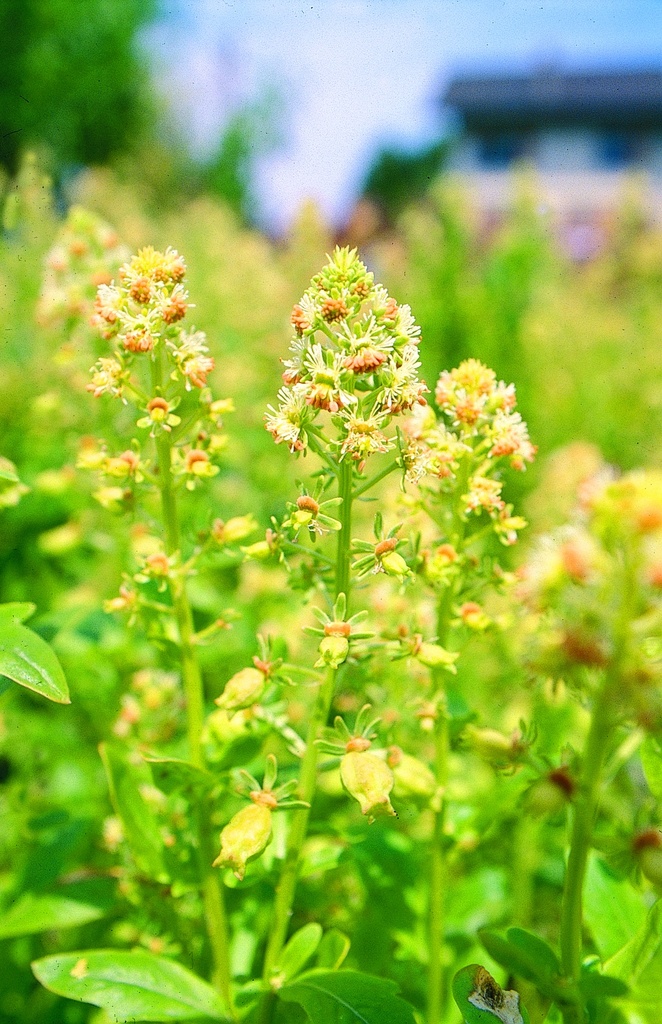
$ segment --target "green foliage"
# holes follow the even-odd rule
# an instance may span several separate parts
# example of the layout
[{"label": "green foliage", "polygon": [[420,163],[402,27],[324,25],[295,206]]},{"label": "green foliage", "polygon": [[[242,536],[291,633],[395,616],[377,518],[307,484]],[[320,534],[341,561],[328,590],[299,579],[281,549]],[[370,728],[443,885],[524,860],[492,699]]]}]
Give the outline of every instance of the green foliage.
[{"label": "green foliage", "polygon": [[295,1002],[304,1008],[312,1024],[383,1024],[387,1019],[390,1024],[415,1024],[412,1009],[397,994],[398,989],[394,983],[352,971],[327,972],[316,970],[299,976],[293,983],[286,984],[279,992],[279,998],[287,1002]]},{"label": "green foliage", "polygon": [[27,4],[3,5],[0,14],[0,33],[13,42],[0,71],[0,163],[15,171],[19,154],[29,147],[46,146],[53,154],[58,169],[76,164],[99,164],[131,145],[138,131],[144,129],[152,112],[148,97],[146,67],[137,49],[136,34],[155,14],[154,4],[140,0],[83,0],[75,5],[65,0],[38,0]]},{"label": "green foliage", "polygon": [[207,1019],[228,1022],[227,1014],[217,994],[212,987],[173,961],[142,951],[125,952],[111,949],[86,951],[42,958],[31,965],[35,975],[44,986],[57,994],[102,1007],[116,1024],[133,1020],[163,1022]]},{"label": "green foliage", "polygon": [[[613,464],[659,463],[660,236],[635,220],[590,266],[572,267],[557,248],[526,189],[500,229],[489,236],[448,183],[404,213],[387,246],[377,238],[371,261],[386,270],[391,290],[423,323],[422,353],[428,384],[463,356],[481,356],[517,385],[540,456],[516,484],[504,473],[507,500],[528,511],[523,555],[481,532],[504,521],[483,511],[452,537],[465,488],[440,480],[434,522],[424,519],[414,484],[400,491],[397,461],[408,448],[403,434],[388,457],[363,474],[354,466],[352,602],[370,615],[364,624],[323,595],[332,586],[344,511],[328,463],[312,451],[298,462],[264,432],[263,413],[279,386],[289,310],[332,245],[318,217],[308,209],[290,239],[274,246],[210,198],[154,214],[137,191],[105,171],[88,175],[77,197],[114,223],[121,243],[175,245],[187,256],[195,326],[205,330],[216,366],[209,376],[235,404],[215,476],[190,493],[182,476],[180,521],[195,654],[205,689],[201,763],[192,764],[181,682],[181,649],[168,588],[142,581],[143,617],[103,612],[151,552],[144,542],[159,530],[158,494],[128,503],[124,516],[97,503],[77,463],[80,437],[107,438],[106,460],[146,439],[127,407],[85,394],[89,368],[109,347],[88,328],[105,225],[77,216],[57,244],[71,262],[47,275],[56,316],[34,321],[43,263],[58,228],[41,174],[31,162],[11,189],[0,246],[0,310],[8,328],[2,355],[1,449],[18,468],[0,471],[3,484],[29,487],[0,512],[0,622],[53,650],[73,689],[69,708],[3,681],[0,751],[1,1024],[99,1024],[103,1019],[80,993],[106,986],[106,1013],[120,996],[112,978],[96,982],[96,956],[107,949],[105,971],[163,962],[175,997],[174,965],[217,984],[202,879],[218,852],[220,833],[254,794],[274,810],[273,756],[288,800],[297,795],[307,732],[327,666],[312,667],[325,650],[337,675],[331,713],[346,724],[319,746],[315,797],[272,814],[273,841],[247,865],[245,880],[214,868],[231,924],[230,960],[237,1012],[251,1021],[268,1010],[280,1021],[428,1020],[426,978],[434,955],[444,967],[442,1019],[455,1022],[449,979],[461,970],[460,1008],[466,1022],[499,1022],[494,1013],[468,1001],[482,957],[497,992],[512,988],[532,1020],[657,1024],[660,969],[659,891],[660,767],[657,527],[644,506],[644,539],[622,555],[630,511],[583,513],[553,540],[537,546],[525,538],[568,521],[576,485],[600,469],[599,444]],[[587,729],[602,686],[603,668],[568,658],[597,656],[619,671],[594,805],[584,892],[579,970],[571,983],[558,945],[569,831],[593,784],[585,769]],[[371,743],[397,815],[368,823],[343,791],[338,763],[352,741]],[[273,928],[272,907],[293,829],[307,817],[283,946],[266,977],[262,957]],[[443,905],[436,953],[429,944],[431,850],[443,854]],[[213,703],[246,666],[264,678],[246,707]],[[222,1004],[190,982],[200,998],[153,1019],[223,1018]],[[148,1020],[149,980],[137,970],[122,1013]],[[213,534],[240,532],[235,548],[218,543],[199,572],[188,561]],[[623,627],[617,623],[623,568],[636,567]],[[634,496],[658,506],[655,477],[647,473]],[[29,972],[29,961],[51,965],[50,993]],[[445,785],[437,785],[437,736],[447,743]],[[328,430],[329,417],[307,406],[307,425]],[[173,415],[185,422],[195,405],[187,391]],[[306,633],[316,604],[325,608],[317,633]],[[22,624],[34,605],[38,606],[38,635]],[[153,452],[144,443],[143,473],[154,474]],[[90,259],[70,256],[81,240],[90,243]],[[470,543],[459,560],[438,548]],[[530,567],[524,582],[509,573],[525,559]],[[350,637],[324,635],[337,618]],[[599,644],[581,646],[586,630]]]},{"label": "green foliage", "polygon": [[34,606],[24,603],[9,603],[0,606],[0,676],[12,681],[57,703],[70,704],[69,692],[62,667],[48,644],[37,634],[22,625],[23,620],[33,614]]},{"label": "green foliage", "polygon": [[391,148],[385,149],[377,154],[365,177],[361,190],[362,195],[376,203],[389,222],[393,222],[403,210],[428,192],[432,183],[440,174],[444,166],[448,148],[446,142],[438,142],[419,151],[414,152]]}]

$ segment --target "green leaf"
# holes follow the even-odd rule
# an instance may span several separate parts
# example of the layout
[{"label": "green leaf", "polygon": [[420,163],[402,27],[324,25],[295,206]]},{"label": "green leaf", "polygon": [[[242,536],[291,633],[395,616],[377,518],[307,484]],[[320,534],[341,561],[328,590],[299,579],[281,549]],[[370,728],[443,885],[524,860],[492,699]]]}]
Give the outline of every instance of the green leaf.
[{"label": "green leaf", "polygon": [[5,677],[57,703],[69,704],[70,700],[67,684],[63,671],[52,649],[41,637],[21,624],[20,618],[28,605],[15,604],[12,611],[0,617],[0,675]]},{"label": "green leaf", "polygon": [[309,923],[297,931],[290,939],[282,951],[274,971],[276,975],[284,981],[289,981],[297,975],[318,949],[322,936],[322,927],[316,923]]},{"label": "green leaf", "polygon": [[325,933],[317,950],[316,964],[319,969],[335,971],[339,969],[344,961],[350,949],[350,939],[338,929],[333,928]]},{"label": "green leaf", "polygon": [[32,616],[36,610],[36,605],[30,602],[9,602],[0,604],[0,619],[8,618],[22,623]]},{"label": "green leaf", "polygon": [[452,985],[453,996],[466,1024],[494,1024],[499,1021],[503,1024],[530,1024],[530,1019],[525,1007],[521,1005],[519,993],[509,990],[503,990],[486,970],[479,965],[469,965],[456,973]]},{"label": "green leaf", "polygon": [[640,756],[645,777],[650,790],[653,795],[659,799],[662,799],[662,748],[659,741],[652,736],[647,736],[640,749]]},{"label": "green leaf", "polygon": [[278,994],[283,1001],[297,1003],[303,1007],[313,1024],[388,1024],[415,1024],[412,1007],[397,995],[397,985],[391,981],[352,971],[331,972],[314,970],[300,976],[292,983],[283,987]]},{"label": "green leaf", "polygon": [[628,881],[615,879],[601,860],[592,855],[588,863],[585,887],[584,916],[602,959],[607,959],[628,942],[634,933],[644,922],[646,915],[646,908],[641,897]]},{"label": "green leaf", "polygon": [[102,743],[99,749],[107,776],[112,804],[123,825],[126,840],[139,869],[149,876],[163,882],[168,881],[168,876],[163,859],[163,844],[156,819],[151,809],[140,793],[140,778],[135,768],[129,761],[123,749],[117,745],[110,743]]},{"label": "green leaf", "polygon": [[493,959],[520,978],[535,983],[543,994],[551,994],[554,986],[554,978],[558,970],[558,962],[552,948],[535,936],[521,929],[510,929],[506,938],[493,931],[480,931],[479,937],[484,947]]},{"label": "green leaf", "polygon": [[19,479],[16,468],[12,462],[4,457],[0,457],[0,480],[7,481],[13,483],[18,483]]},{"label": "green leaf", "polygon": [[621,979],[608,975],[602,974],[595,970],[582,968],[579,984],[580,990],[585,1000],[623,997],[628,993],[628,985]]},{"label": "green leaf", "polygon": [[186,790],[209,791],[215,784],[214,776],[208,771],[182,759],[146,755],[143,760],[150,765],[155,785],[165,793],[169,794],[177,790]]},{"label": "green leaf", "polygon": [[113,907],[112,886],[105,881],[77,883],[60,887],[57,891],[49,893],[26,892],[14,903],[2,912],[0,919],[0,939],[4,939],[85,924],[103,917]]},{"label": "green leaf", "polygon": [[209,1019],[228,1021],[225,1009],[216,991],[208,984],[175,962],[142,950],[130,951],[103,949],[49,956],[33,962],[32,969],[39,982],[52,992],[68,998],[102,1007],[114,1022],[134,1021],[157,1022]]},{"label": "green leaf", "polygon": [[636,935],[605,964],[605,970],[612,977],[619,978],[629,985],[630,991],[622,1005],[638,1019],[649,1024],[660,1024],[660,991],[662,975],[662,901],[658,900],[656,904],[652,907],[644,924]]}]

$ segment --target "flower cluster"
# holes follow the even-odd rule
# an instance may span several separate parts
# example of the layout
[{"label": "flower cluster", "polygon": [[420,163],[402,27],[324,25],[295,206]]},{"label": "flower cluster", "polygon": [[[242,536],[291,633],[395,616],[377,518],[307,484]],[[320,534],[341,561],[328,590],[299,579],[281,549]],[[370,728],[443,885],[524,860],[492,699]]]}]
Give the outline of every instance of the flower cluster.
[{"label": "flower cluster", "polygon": [[658,727],[662,721],[662,702],[658,685],[662,677],[662,474],[654,471],[636,471],[617,478],[605,471],[582,485],[575,522],[542,539],[521,574],[520,595],[533,612],[530,656],[534,665],[555,677],[562,677],[582,686],[587,680],[586,670],[602,670],[615,665],[624,684],[619,695],[626,715],[633,714],[643,727]]},{"label": "flower cluster", "polygon": [[89,319],[98,287],[109,284],[128,255],[126,248],[121,244],[115,231],[96,215],[80,207],[73,206],[54,245],[47,255],[44,279],[37,307],[37,320],[42,326],[53,327],[67,326],[71,330],[76,324]]},{"label": "flower cluster", "polygon": [[526,424],[515,410],[516,399],[514,386],[498,381],[494,372],[476,359],[468,359],[452,370],[441,372],[434,397],[442,415],[438,419],[430,407],[416,409],[404,425],[406,440],[403,456],[407,480],[429,489],[435,479],[441,482],[442,489],[448,491],[462,482],[461,504],[464,517],[485,511],[495,522],[495,530],[504,544],[516,541],[518,530],[525,525],[524,520],[511,515],[512,510],[503,499],[499,471],[505,460],[514,469],[522,471],[535,456],[536,448],[530,441]]},{"label": "flower cluster", "polygon": [[278,393],[278,408],[269,407],[265,425],[277,443],[286,443],[292,452],[305,452],[310,445],[310,435],[318,430],[314,425],[321,411],[332,415],[341,436],[335,441],[340,459],[346,456],[362,464],[369,455],[390,450],[395,442],[384,432],[392,417],[410,410],[417,404],[425,404],[426,385],[418,378],[420,332],[407,305],[398,305],[360,261],[355,250],[337,247],[325,268],[312,279],[311,285],[292,312],[291,321],[294,332],[290,358],[284,360],[284,385]]},{"label": "flower cluster", "polygon": [[[107,358],[97,362],[89,388],[96,396],[106,393],[121,398],[128,383],[132,357],[152,353],[168,353],[172,380],[183,382],[187,390],[205,387],[208,375],[214,367],[203,332],[193,329],[188,331],[181,325],[190,307],[188,292],[183,283],[186,271],[184,260],[174,249],[168,248],[164,253],[146,246],[119,269],[119,284],[101,284],[98,288],[92,321],[106,340],[114,340],[117,347],[112,360]],[[173,426],[169,408],[160,421],[152,416],[153,421]],[[154,410],[147,409],[148,419]]]}]

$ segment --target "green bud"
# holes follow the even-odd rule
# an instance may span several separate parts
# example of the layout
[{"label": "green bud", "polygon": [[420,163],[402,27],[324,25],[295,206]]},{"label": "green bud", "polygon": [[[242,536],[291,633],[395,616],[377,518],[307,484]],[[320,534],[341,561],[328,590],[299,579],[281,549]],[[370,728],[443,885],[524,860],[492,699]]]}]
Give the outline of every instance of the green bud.
[{"label": "green bud", "polygon": [[349,650],[349,640],[345,636],[325,636],[320,642],[319,649],[320,657],[314,667],[319,667],[328,666],[333,668],[337,668],[346,660]]},{"label": "green bud", "polygon": [[267,541],[263,540],[247,546],[242,546],[241,551],[247,559],[265,560],[271,556],[271,549]]},{"label": "green bud", "polygon": [[243,880],[247,862],[259,856],[266,848],[272,838],[271,811],[261,804],[250,804],[235,814],[228,824],[222,831],[220,836],[221,846],[220,854],[213,863],[213,866],[231,867],[238,879]]},{"label": "green bud", "polygon": [[247,735],[249,731],[245,715],[230,713],[220,708],[208,715],[204,726],[203,741],[208,742],[215,741],[222,744],[227,744]]},{"label": "green bud", "polygon": [[456,672],[454,664],[460,655],[456,652],[450,652],[438,644],[423,642],[420,646],[416,654],[417,661],[430,668],[445,668],[452,672]]},{"label": "green bud", "polygon": [[227,711],[235,711],[252,706],[262,697],[266,684],[266,678],[264,673],[255,668],[248,667],[241,670],[228,681],[221,696],[217,698],[215,702],[218,706]]},{"label": "green bud", "polygon": [[388,748],[387,763],[392,770],[395,782],[395,790],[397,795],[418,800],[429,800],[434,796],[438,788],[434,774],[428,766],[416,758],[405,753],[396,746]]},{"label": "green bud", "polygon": [[392,551],[385,554],[381,557],[381,564],[386,574],[400,578],[409,575],[410,571],[405,559],[396,551]]},{"label": "green bud", "polygon": [[526,795],[526,809],[535,816],[553,816],[563,811],[573,797],[576,786],[566,767],[561,767],[551,771],[545,776],[534,782]]},{"label": "green bud", "polygon": [[227,543],[235,543],[244,539],[254,532],[257,527],[257,523],[255,519],[251,514],[246,516],[234,517],[223,523],[219,523],[217,528],[218,532],[222,534],[223,541]]},{"label": "green bud", "polygon": [[477,728],[470,725],[465,729],[465,734],[472,748],[477,754],[496,767],[517,763],[522,752],[522,747],[518,733],[507,736],[493,729],[485,728]]},{"label": "green bud", "polygon": [[638,834],[633,841],[633,851],[643,875],[656,886],[662,886],[662,832],[656,828],[650,828]]},{"label": "green bud", "polygon": [[378,815],[396,815],[389,798],[394,783],[393,772],[381,758],[369,751],[347,753],[342,758],[340,766],[341,779],[347,792],[358,801],[362,812],[371,823]]}]

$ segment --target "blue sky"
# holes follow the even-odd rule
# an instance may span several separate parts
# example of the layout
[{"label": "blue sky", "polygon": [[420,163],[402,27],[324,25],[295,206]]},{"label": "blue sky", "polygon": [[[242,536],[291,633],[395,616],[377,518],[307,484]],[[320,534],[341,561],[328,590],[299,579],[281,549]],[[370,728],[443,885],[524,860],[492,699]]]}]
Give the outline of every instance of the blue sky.
[{"label": "blue sky", "polygon": [[441,124],[436,100],[452,74],[461,70],[526,68],[552,60],[569,67],[641,65],[662,67],[662,0],[298,0],[162,0],[162,20],[149,32],[148,43],[162,88],[192,146],[200,152],[210,149],[229,113],[275,86],[283,97],[282,142],[278,150],[258,162],[258,179],[263,219],[271,228],[285,229],[306,197],[315,199],[329,219],[338,223],[347,211],[372,155],[383,144],[418,146],[438,136]]}]

